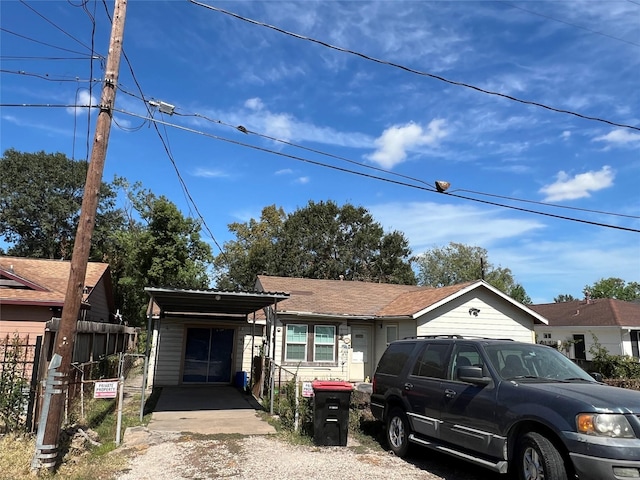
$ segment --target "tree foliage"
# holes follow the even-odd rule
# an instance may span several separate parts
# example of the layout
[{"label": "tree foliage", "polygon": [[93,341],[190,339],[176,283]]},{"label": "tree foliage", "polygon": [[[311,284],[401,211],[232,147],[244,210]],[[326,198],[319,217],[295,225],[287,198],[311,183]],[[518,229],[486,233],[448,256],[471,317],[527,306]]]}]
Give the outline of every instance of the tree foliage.
[{"label": "tree foliage", "polygon": [[523,304],[530,304],[531,300],[522,285],[516,282],[510,269],[501,267],[494,267],[488,260],[488,253],[484,248],[451,242],[448,246],[432,248],[417,258],[418,272],[418,284],[436,287],[442,287],[477,280],[483,278],[490,284]]},{"label": "tree foliage", "polygon": [[116,300],[118,305],[122,305],[122,311],[125,319],[134,324],[140,324],[144,319],[149,298],[144,291],[145,287],[152,286],[191,289],[203,289],[209,287],[210,279],[208,269],[213,260],[210,246],[200,238],[200,223],[191,218],[185,218],[174,203],[163,196],[157,197],[138,183],[130,188],[124,179],[117,179],[117,184],[126,191],[130,203],[127,209],[128,220],[126,229],[114,233],[107,255],[114,279]]},{"label": "tree foliage", "polygon": [[632,281],[627,283],[625,280],[615,277],[603,278],[591,285],[584,286],[584,292],[589,294],[590,298],[607,298],[628,301],[632,301],[640,299],[640,283]]},{"label": "tree foliage", "polygon": [[288,215],[273,205],[263,209],[260,221],[251,220],[244,224],[230,224],[230,229],[236,236],[236,240],[225,242],[224,253],[216,256],[216,266],[223,271],[218,280],[218,287],[252,289],[257,274],[320,279],[339,279],[404,284],[415,284],[415,276],[411,267],[411,252],[406,238],[399,231],[385,233],[381,225],[375,221],[366,209],[348,204],[339,207],[334,201],[318,202],[310,201],[306,206]]},{"label": "tree foliage", "polygon": [[[61,153],[23,153],[9,148],[0,160],[0,235],[11,245],[7,250],[7,255],[24,256],[39,258],[70,258],[78,223],[87,171],[87,163],[71,160]],[[100,199],[96,219],[92,257],[100,257],[100,249],[105,243],[110,231],[121,226],[122,214],[114,207],[116,195],[110,184],[103,183],[100,192]]]},{"label": "tree foliage", "polygon": [[570,294],[561,294],[554,298],[554,303],[570,302],[573,301],[578,300]]}]

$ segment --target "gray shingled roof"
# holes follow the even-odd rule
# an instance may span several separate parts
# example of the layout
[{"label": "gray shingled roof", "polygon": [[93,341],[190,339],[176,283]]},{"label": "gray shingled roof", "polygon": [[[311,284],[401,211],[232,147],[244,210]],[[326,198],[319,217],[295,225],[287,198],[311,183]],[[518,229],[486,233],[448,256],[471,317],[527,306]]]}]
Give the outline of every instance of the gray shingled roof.
[{"label": "gray shingled roof", "polygon": [[579,326],[584,327],[607,326],[634,327],[640,327],[640,304],[611,299],[592,299],[588,302],[584,300],[546,304],[532,305],[529,307],[549,320],[549,326]]}]

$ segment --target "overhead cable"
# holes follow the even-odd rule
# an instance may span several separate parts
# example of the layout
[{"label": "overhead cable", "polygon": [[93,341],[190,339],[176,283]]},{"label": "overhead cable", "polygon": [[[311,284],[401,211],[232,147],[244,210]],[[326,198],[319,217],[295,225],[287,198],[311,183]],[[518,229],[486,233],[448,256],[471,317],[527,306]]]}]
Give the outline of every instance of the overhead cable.
[{"label": "overhead cable", "polygon": [[551,111],[570,115],[587,120],[599,122],[618,127],[631,129],[640,131],[640,127],[616,122],[598,117],[586,115],[569,110],[554,107],[534,101],[526,100],[506,94],[489,90],[470,84],[462,82],[450,80],[444,77],[434,74],[422,71],[396,63],[379,59],[356,51],[341,47],[336,46],[323,41],[299,34],[291,32],[269,24],[244,17],[238,14],[194,0],[189,0],[190,3],[230,16],[249,23],[271,29],[283,34],[299,39],[315,43],[334,50],[357,56],[370,61],[400,69],[418,75],[435,79],[449,84],[466,88],[485,94],[504,98],[512,101],[545,109]]},{"label": "overhead cable", "polygon": [[298,156],[276,151],[262,147],[208,133],[187,127],[159,120],[151,117],[147,117],[120,109],[113,110],[124,114],[143,119],[154,123],[161,124],[192,133],[244,147],[310,164],[385,182],[416,189],[481,203],[538,215],[585,224],[631,232],[640,233],[640,229],[602,223],[523,208],[460,195],[454,193],[440,192],[435,188],[418,185],[353,170]]}]

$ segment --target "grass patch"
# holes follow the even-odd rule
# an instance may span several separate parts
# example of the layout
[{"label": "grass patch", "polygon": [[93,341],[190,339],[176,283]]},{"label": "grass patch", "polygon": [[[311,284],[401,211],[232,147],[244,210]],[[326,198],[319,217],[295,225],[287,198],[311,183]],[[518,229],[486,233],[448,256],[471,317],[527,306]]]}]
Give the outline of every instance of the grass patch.
[{"label": "grass patch", "polygon": [[[84,409],[85,419],[80,418],[79,404],[70,409],[69,422],[60,438],[59,451],[62,460],[55,471],[51,472],[45,470],[31,471],[31,464],[35,451],[35,435],[6,435],[0,438],[0,479],[23,480],[43,479],[62,480],[110,480],[127,467],[126,452],[116,450],[117,400],[85,399]],[[125,396],[123,407],[121,442],[127,427],[147,425],[160,395],[160,389],[155,389],[145,403],[142,423],[140,419],[140,395]],[[89,441],[83,443],[83,436],[74,435],[81,429],[90,436],[97,434],[95,439],[99,442],[99,446],[91,445]]]}]

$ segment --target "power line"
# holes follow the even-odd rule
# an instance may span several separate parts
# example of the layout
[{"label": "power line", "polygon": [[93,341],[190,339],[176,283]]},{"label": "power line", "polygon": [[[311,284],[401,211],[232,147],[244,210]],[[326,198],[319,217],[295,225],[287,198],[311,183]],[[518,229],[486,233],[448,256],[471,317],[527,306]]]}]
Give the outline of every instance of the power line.
[{"label": "power line", "polygon": [[12,31],[7,29],[3,27],[0,27],[0,30],[5,32],[27,40],[52,48],[80,55],[85,55],[85,53],[61,47],[44,42],[26,36]]},{"label": "power line", "polygon": [[93,53],[93,48],[88,46],[78,39],[60,27],[39,12],[33,7],[25,2],[24,0],[20,0],[20,4],[21,3],[43,19],[51,25],[60,31],[67,36],[75,41],[82,46],[89,50]]},{"label": "power line", "polygon": [[193,0],[188,1],[194,4],[224,14],[255,25],[271,29],[283,34],[299,39],[315,43],[334,50],[360,57],[366,60],[400,69],[411,73],[445,82],[445,83],[470,89],[484,94],[501,97],[519,103],[539,107],[551,111],[570,115],[587,120],[595,121],[618,127],[631,129],[640,131],[640,127],[625,124],[612,121],[598,117],[590,116],[567,110],[554,107],[541,103],[533,101],[521,99],[513,96],[489,90],[462,82],[450,80],[444,77],[412,68],[392,62],[383,60],[352,50],[336,46],[323,41],[288,31],[278,27],[269,24],[244,17],[238,14]]},{"label": "power line", "polygon": [[481,203],[538,215],[590,225],[632,232],[636,233],[640,233],[640,229],[636,229],[586,220],[533,210],[465,196],[452,193],[440,192],[434,188],[422,186],[365,173],[309,159],[302,157],[281,152],[211,134],[190,128],[158,120],[151,117],[146,117],[130,112],[118,109],[113,110],[125,114],[144,119],[148,121],[173,127],[181,130],[244,147],[279,156],[339,171],[402,186],[408,187],[433,193],[439,193],[458,198]]},{"label": "power line", "polygon": [[54,82],[80,82],[85,83],[98,82],[102,82],[102,79],[90,79],[92,80],[84,79],[82,80],[78,77],[68,78],[70,77],[52,77],[47,74],[43,74],[28,72],[21,70],[14,70],[0,69],[0,73],[15,74],[17,75],[28,76]]},{"label": "power line", "polygon": [[[250,130],[242,126],[235,126],[220,120],[216,120],[200,114],[183,114],[175,111],[175,115],[187,117],[191,116],[204,119],[210,122],[233,128],[245,134],[250,134],[286,145],[350,163],[361,167],[381,172],[421,183],[425,185],[431,185],[430,183],[418,178],[394,172],[381,168],[370,165],[363,164],[354,160],[319,150],[307,147]],[[462,191],[479,195],[489,196],[506,199],[519,202],[535,204],[551,207],[580,211],[604,215],[623,217],[635,219],[640,219],[640,216],[635,216],[610,212],[568,206],[524,199],[463,189],[458,189],[454,191]]]},{"label": "power line", "polygon": [[503,0],[498,1],[513,8],[518,9],[527,13],[541,17],[546,19],[551,20],[570,26],[587,31],[588,32],[606,37],[612,39],[635,46],[640,48],[640,44],[622,39],[599,31],[593,30],[589,28],[566,21],[544,14],[527,9],[520,6]]},{"label": "power line", "polygon": [[84,61],[88,59],[99,59],[99,57],[94,56],[72,57],[54,57],[32,56],[13,56],[1,55],[0,60],[6,61],[9,60],[27,60],[34,61],[32,60],[55,61],[62,60],[67,61],[80,60]]},{"label": "power line", "polygon": [[[152,124],[175,171],[184,193],[187,196],[188,200],[193,206],[205,229],[214,243],[218,248],[225,261],[229,262],[224,251],[213,234],[196,204],[182,176],[167,144],[159,131],[156,121],[152,116],[151,111],[141,87],[138,81],[132,66],[124,49],[123,48],[122,53],[128,66],[134,82],[141,96],[148,114],[153,121]],[[111,21],[111,16],[107,7],[105,0],[102,0],[107,16]]]}]

